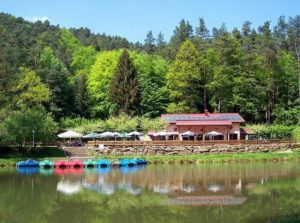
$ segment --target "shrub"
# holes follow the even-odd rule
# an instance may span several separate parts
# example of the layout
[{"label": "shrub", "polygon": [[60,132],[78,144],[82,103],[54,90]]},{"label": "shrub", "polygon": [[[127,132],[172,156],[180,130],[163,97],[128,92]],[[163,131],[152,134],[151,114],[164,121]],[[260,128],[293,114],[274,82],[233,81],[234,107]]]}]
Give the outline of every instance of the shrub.
[{"label": "shrub", "polygon": [[61,130],[66,130],[70,129],[84,134],[92,132],[98,132],[111,131],[122,132],[141,131],[145,133],[149,130],[156,130],[156,131],[164,129],[167,124],[159,118],[154,119],[150,119],[145,117],[131,117],[122,113],[121,115],[110,118],[106,120],[90,120],[79,118],[72,119],[66,118],[62,119],[60,125]]},{"label": "shrub", "polygon": [[13,142],[17,144],[21,147],[27,142],[33,140],[33,136],[35,137],[35,141],[42,142],[48,141],[56,138],[56,134],[58,130],[58,125],[53,119],[51,115],[39,110],[28,110],[26,111],[19,111],[13,112],[4,119],[2,126],[2,135],[3,141],[8,142]]},{"label": "shrub", "polygon": [[297,141],[295,142],[300,142],[300,126],[297,126],[293,131],[293,138]]},{"label": "shrub", "polygon": [[251,125],[249,126],[258,136],[259,137],[270,139],[289,139],[293,137],[293,131],[295,128],[295,126],[277,125],[264,125],[260,124],[262,125]]}]

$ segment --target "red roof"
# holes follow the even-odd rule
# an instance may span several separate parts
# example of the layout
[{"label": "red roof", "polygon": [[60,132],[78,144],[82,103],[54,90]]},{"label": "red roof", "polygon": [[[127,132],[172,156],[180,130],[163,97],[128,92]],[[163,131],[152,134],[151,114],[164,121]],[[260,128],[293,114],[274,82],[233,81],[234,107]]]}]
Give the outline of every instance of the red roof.
[{"label": "red roof", "polygon": [[245,122],[245,120],[237,113],[200,113],[196,114],[162,114],[161,117],[163,119],[167,122],[170,123],[175,123],[178,121],[229,121],[234,123],[238,123]]},{"label": "red roof", "polygon": [[232,125],[232,122],[227,120],[219,120],[217,121],[214,120],[210,121],[176,121],[176,125],[179,126],[225,126]]}]

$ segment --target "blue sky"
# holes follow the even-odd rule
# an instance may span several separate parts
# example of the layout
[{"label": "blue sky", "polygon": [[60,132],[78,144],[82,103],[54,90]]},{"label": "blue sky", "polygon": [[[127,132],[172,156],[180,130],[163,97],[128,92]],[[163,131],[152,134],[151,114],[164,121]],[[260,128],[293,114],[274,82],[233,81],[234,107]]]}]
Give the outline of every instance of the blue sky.
[{"label": "blue sky", "polygon": [[300,0],[0,0],[0,11],[23,17],[29,20],[43,19],[47,19],[53,24],[58,24],[62,27],[87,27],[96,33],[106,33],[112,35],[118,35],[126,38],[131,41],[144,41],[147,31],[152,30],[156,36],[160,30],[168,41],[174,29],[182,18],[187,20],[194,26],[198,26],[198,17],[204,17],[208,28],[219,27],[224,22],[229,30],[235,27],[240,28],[245,20],[251,21],[254,27],[261,25],[264,21],[270,20],[273,26],[280,15],[284,15],[288,17],[300,14]]}]

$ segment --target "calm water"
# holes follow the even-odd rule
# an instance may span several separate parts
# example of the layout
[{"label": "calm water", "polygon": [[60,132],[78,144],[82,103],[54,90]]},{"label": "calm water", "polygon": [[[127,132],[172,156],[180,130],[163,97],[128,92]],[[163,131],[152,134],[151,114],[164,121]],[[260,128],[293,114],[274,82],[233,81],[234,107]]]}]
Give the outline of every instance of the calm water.
[{"label": "calm water", "polygon": [[232,164],[166,165],[151,165],[139,168],[126,168],[71,170],[46,170],[32,169],[19,172],[14,169],[0,169],[0,223],[29,223],[67,223],[130,222],[213,222],[231,222],[269,222],[279,216],[295,213],[300,213],[300,163],[247,163],[245,164]]}]

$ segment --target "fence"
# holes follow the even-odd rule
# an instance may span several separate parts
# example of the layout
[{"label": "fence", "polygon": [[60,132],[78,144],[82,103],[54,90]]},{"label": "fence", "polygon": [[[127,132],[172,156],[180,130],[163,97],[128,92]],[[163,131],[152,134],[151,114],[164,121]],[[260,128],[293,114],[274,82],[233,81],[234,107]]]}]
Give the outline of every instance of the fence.
[{"label": "fence", "polygon": [[216,145],[232,145],[251,144],[249,145],[256,144],[277,144],[290,143],[294,143],[294,141],[290,139],[284,140],[275,139],[271,140],[221,140],[199,141],[190,141],[186,140],[182,141],[178,140],[160,141],[106,141],[88,141],[88,146],[99,146],[97,145],[102,144],[105,146],[122,146],[126,147],[139,146],[195,146]]}]

